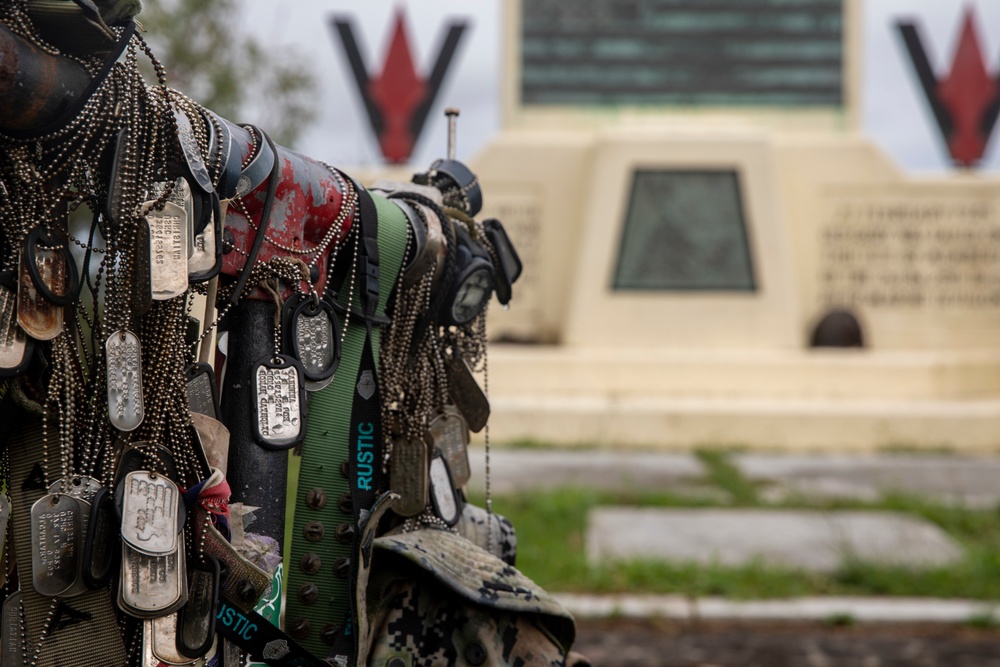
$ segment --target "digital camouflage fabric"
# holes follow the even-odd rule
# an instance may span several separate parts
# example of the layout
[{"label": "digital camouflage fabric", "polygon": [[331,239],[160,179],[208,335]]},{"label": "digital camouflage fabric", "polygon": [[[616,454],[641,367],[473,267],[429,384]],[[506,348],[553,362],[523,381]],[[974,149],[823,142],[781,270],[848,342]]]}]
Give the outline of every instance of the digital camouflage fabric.
[{"label": "digital camouflage fabric", "polygon": [[375,562],[368,595],[372,637],[368,665],[379,667],[427,667],[443,665],[546,667],[589,664],[568,650],[574,640],[575,626],[571,616],[553,597],[513,567],[451,531],[429,528],[407,533],[391,534],[375,540]]}]

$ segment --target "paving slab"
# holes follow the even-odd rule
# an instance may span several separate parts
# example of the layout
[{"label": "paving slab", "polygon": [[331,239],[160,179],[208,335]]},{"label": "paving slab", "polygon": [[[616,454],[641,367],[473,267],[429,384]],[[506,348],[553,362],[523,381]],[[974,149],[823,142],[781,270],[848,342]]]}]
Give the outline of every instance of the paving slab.
[{"label": "paving slab", "polygon": [[962,549],[936,525],[903,513],[858,511],[742,510],[599,507],[590,513],[586,542],[588,558],[592,564],[610,560],[654,559],[736,566],[756,561],[811,571],[830,572],[853,560],[914,567],[943,567],[962,558]]},{"label": "paving slab", "polygon": [[1000,505],[1000,458],[915,455],[844,456],[741,454],[731,460],[748,479],[772,484],[764,493],[764,497],[773,500],[799,495],[809,498],[876,500],[888,493],[903,492],[972,507],[994,507]]},{"label": "paving slab", "polygon": [[[704,476],[704,469],[697,457],[683,453],[624,452],[600,450],[545,450],[497,448],[490,449],[491,490],[494,494],[572,486],[606,490],[639,489],[681,492],[686,489],[711,494],[711,489],[693,489]],[[472,471],[471,485],[473,489],[485,489],[485,448],[475,447],[469,449]]]}]

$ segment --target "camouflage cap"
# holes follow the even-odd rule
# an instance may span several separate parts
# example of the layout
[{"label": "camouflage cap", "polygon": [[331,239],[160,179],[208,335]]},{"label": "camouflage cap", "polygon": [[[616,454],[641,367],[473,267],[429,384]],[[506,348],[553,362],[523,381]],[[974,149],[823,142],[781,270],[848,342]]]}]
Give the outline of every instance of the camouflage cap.
[{"label": "camouflage cap", "polygon": [[393,553],[409,561],[430,574],[452,591],[476,604],[509,612],[535,614],[554,639],[567,651],[575,639],[575,623],[572,617],[556,599],[518,570],[459,535],[449,531],[431,528],[389,535],[375,539],[375,549]]}]

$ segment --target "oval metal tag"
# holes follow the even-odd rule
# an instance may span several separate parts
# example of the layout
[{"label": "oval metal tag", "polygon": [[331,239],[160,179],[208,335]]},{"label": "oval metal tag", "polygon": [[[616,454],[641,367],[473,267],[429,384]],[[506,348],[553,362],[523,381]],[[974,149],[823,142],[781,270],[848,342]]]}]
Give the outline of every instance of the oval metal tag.
[{"label": "oval metal tag", "polygon": [[445,406],[443,413],[431,421],[428,427],[428,431],[434,447],[440,450],[447,463],[455,486],[459,488],[467,484],[471,476],[468,452],[468,447],[470,440],[469,431],[466,421],[455,406]]},{"label": "oval metal tag", "polygon": [[178,487],[173,481],[163,476],[143,470],[128,473],[125,478],[121,531],[123,540],[140,553],[155,556],[164,556],[177,551],[179,542],[178,535],[180,531],[178,506],[180,499]]},{"label": "oval metal tag", "polygon": [[113,426],[120,431],[128,432],[134,430],[142,423],[144,412],[143,408],[140,342],[136,335],[126,330],[121,330],[111,334],[106,342],[107,374],[107,393],[109,418]]},{"label": "oval metal tag", "polygon": [[206,166],[199,146],[189,119],[181,109],[174,109],[174,114],[177,121],[178,138],[185,161],[193,178],[197,184],[204,192],[209,193],[214,190],[214,185]]},{"label": "oval metal tag", "polygon": [[31,349],[30,340],[17,323],[17,296],[13,291],[5,287],[0,287],[0,377],[9,377],[18,375],[25,369],[29,362]]},{"label": "oval metal tag", "polygon": [[149,210],[144,218],[149,230],[150,243],[149,256],[151,291],[152,299],[161,301],[174,298],[184,293],[188,287],[188,221],[187,212],[176,204],[168,201],[163,204],[163,210]]},{"label": "oval metal tag", "polygon": [[324,300],[317,302],[307,297],[293,311],[291,317],[291,329],[289,335],[293,355],[302,364],[304,377],[307,382],[322,382],[332,378],[340,362],[341,352],[340,327],[332,306]]},{"label": "oval metal tag", "polygon": [[64,255],[61,250],[42,247],[35,245],[29,258],[27,248],[20,254],[19,271],[19,282],[17,304],[17,322],[26,333],[37,340],[47,341],[56,337],[62,330],[64,318],[63,309],[46,298],[34,283],[28,263],[33,262],[37,269],[39,279],[54,293],[64,293],[66,288],[67,269]]},{"label": "oval metal tag", "polygon": [[428,446],[421,438],[404,438],[395,441],[392,452],[390,476],[390,489],[401,496],[393,505],[392,510],[397,514],[406,518],[421,513],[427,505],[429,497],[428,458]]},{"label": "oval metal tag", "polygon": [[47,494],[34,503],[31,510],[32,560],[32,581],[35,589],[41,596],[56,597],[68,591],[76,582],[80,572],[81,518],[80,506],[76,499],[67,494]]},{"label": "oval metal tag", "polygon": [[252,379],[254,390],[254,435],[259,444],[270,449],[288,449],[297,445],[303,440],[305,433],[303,418],[304,390],[302,382],[302,366],[293,358],[285,354],[260,359],[253,367]]}]

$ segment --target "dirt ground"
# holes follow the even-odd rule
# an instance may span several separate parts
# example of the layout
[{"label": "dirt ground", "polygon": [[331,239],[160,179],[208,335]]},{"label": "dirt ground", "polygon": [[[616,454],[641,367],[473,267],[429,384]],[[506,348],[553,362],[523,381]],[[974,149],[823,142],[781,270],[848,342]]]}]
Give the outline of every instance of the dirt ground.
[{"label": "dirt ground", "polygon": [[578,636],[575,650],[587,656],[595,667],[1000,667],[1000,628],[974,628],[946,625],[906,625],[872,624],[842,627],[818,623],[779,624],[702,622],[698,623],[656,620],[609,619],[605,620],[578,620]]}]

